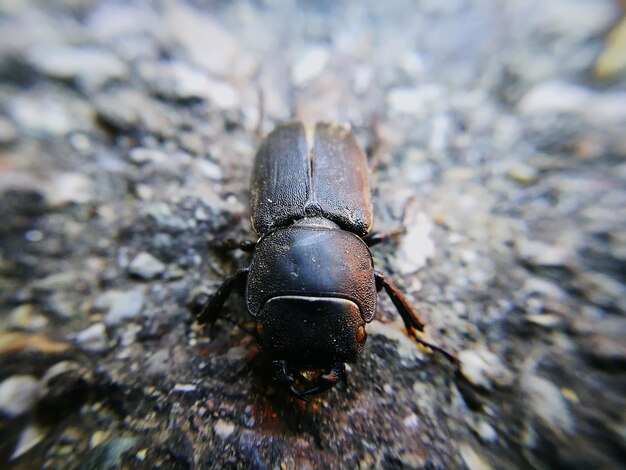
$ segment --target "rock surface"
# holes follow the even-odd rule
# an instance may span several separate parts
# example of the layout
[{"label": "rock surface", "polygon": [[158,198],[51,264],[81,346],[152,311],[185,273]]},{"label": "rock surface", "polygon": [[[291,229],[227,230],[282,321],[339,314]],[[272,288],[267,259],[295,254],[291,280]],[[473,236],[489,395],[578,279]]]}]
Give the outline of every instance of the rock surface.
[{"label": "rock surface", "polygon": [[[319,2],[296,1],[234,2],[64,0],[0,3],[0,392],[0,468],[45,468],[259,468],[619,468],[624,466],[626,293],[626,73],[617,54],[624,22],[618,1],[609,0],[498,0]],[[289,397],[271,378],[270,367],[250,337],[225,320],[205,329],[194,324],[185,306],[198,288],[211,290],[248,260],[241,252],[221,254],[213,248],[226,238],[251,239],[247,208],[252,159],[261,134],[289,119],[349,122],[360,144],[370,150],[376,231],[395,232],[405,223],[406,232],[373,249],[375,266],[400,285],[427,325],[426,338],[460,355],[462,374],[407,337],[389,299],[382,295],[363,355],[348,367],[348,381],[304,404]],[[246,318],[244,302],[235,294],[226,306],[233,318]]]}]

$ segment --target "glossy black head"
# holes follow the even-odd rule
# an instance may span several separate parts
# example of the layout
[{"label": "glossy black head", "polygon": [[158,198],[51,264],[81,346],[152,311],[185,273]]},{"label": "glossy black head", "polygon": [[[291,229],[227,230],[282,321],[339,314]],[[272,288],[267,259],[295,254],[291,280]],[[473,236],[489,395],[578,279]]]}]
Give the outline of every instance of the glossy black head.
[{"label": "glossy black head", "polygon": [[305,369],[325,368],[334,363],[353,362],[361,352],[366,339],[365,324],[358,307],[355,303],[347,299],[327,297],[282,296],[273,298],[264,305],[257,318],[257,322],[261,349],[272,358],[285,360],[292,366]]}]

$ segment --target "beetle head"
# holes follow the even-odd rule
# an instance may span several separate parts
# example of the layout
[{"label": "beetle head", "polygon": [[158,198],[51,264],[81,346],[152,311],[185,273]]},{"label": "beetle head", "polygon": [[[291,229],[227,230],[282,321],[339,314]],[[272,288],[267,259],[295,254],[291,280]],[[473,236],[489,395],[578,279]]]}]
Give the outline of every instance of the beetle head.
[{"label": "beetle head", "polygon": [[354,302],[343,298],[327,297],[281,296],[270,299],[259,312],[258,321],[259,342],[263,351],[273,359],[282,359],[287,361],[293,366],[303,368],[324,368],[335,363],[353,362],[362,350],[366,339],[365,324],[358,307]]}]

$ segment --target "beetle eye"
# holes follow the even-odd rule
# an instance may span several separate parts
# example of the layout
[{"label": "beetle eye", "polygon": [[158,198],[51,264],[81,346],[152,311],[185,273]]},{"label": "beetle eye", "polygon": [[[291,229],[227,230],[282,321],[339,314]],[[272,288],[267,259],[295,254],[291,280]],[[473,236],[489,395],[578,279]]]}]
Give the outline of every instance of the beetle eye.
[{"label": "beetle eye", "polygon": [[363,341],[366,337],[366,334],[365,329],[363,325],[360,325],[357,330],[356,335],[357,340],[359,343]]}]

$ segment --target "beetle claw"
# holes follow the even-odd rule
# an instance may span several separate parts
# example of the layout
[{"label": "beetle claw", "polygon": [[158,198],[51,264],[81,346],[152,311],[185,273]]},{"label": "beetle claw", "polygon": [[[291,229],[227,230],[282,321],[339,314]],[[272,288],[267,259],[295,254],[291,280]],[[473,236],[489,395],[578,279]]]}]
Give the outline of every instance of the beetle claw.
[{"label": "beetle claw", "polygon": [[345,380],[345,365],[342,363],[338,363],[333,365],[329,371],[321,375],[317,380],[317,385],[301,394],[305,396],[317,394],[325,391],[331,388],[338,382],[341,380]]},{"label": "beetle claw", "polygon": [[303,393],[300,393],[292,384],[289,388],[290,394],[294,397],[299,399],[305,402],[309,402],[309,398],[307,397],[308,391]]},{"label": "beetle claw", "polygon": [[293,386],[294,378],[287,370],[286,361],[282,360],[273,361],[274,373],[274,379],[288,386],[290,394],[294,397],[306,402],[310,400],[301,393]]}]

